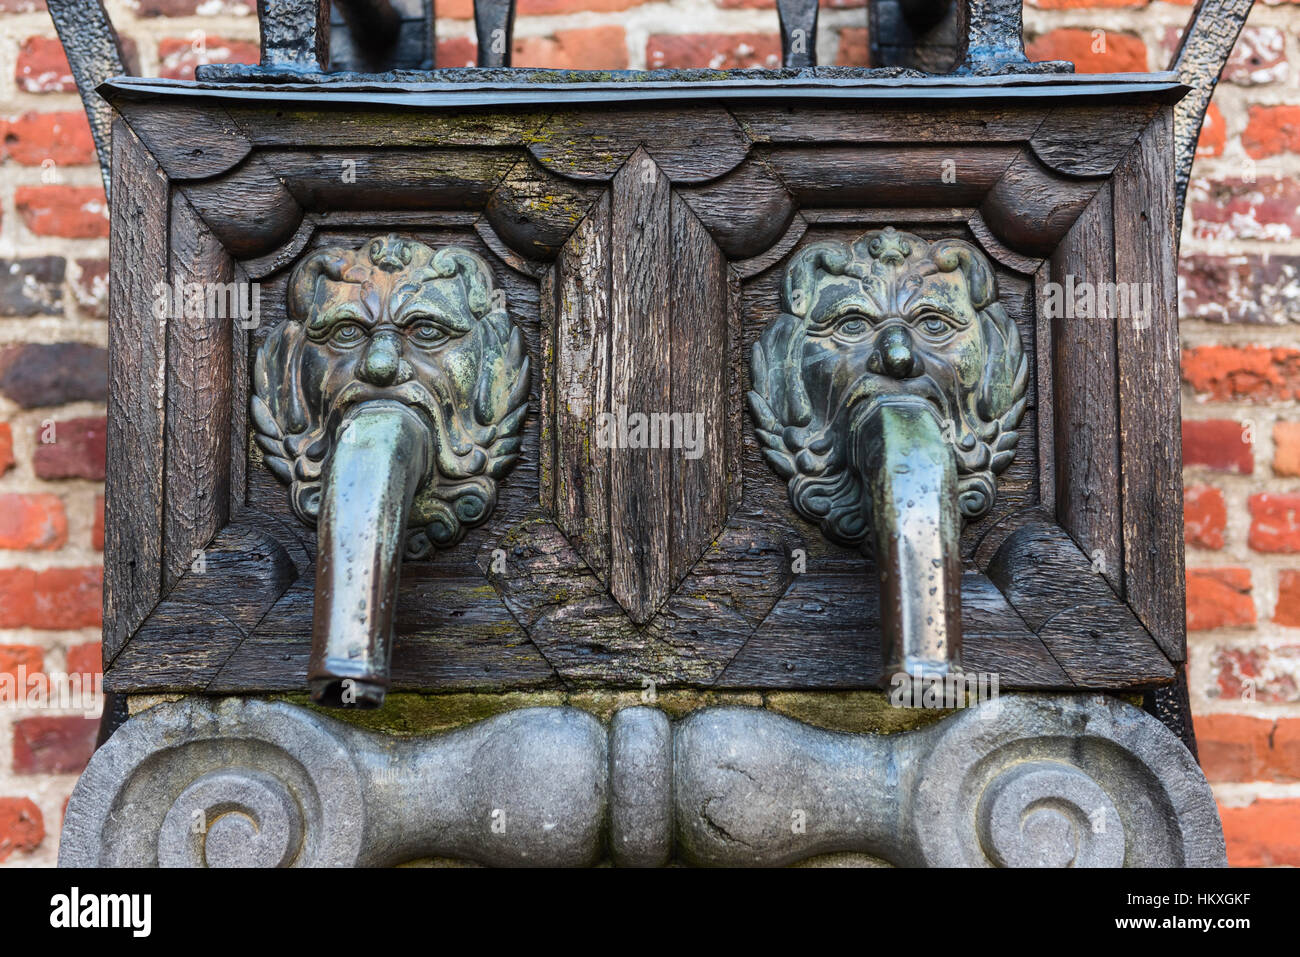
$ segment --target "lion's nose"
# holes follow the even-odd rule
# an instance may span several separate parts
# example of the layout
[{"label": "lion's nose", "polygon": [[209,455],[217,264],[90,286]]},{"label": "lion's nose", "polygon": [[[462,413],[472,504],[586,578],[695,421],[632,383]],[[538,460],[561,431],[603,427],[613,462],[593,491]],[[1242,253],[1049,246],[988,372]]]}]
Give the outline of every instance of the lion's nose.
[{"label": "lion's nose", "polygon": [[872,372],[900,380],[912,377],[918,372],[918,363],[914,350],[912,338],[909,331],[903,326],[895,325],[884,330],[877,339],[872,353],[868,360],[868,367]]},{"label": "lion's nose", "polygon": [[397,379],[401,363],[400,341],[394,333],[382,332],[375,335],[367,346],[367,350],[359,371],[360,377],[370,384],[382,387],[391,386]]}]

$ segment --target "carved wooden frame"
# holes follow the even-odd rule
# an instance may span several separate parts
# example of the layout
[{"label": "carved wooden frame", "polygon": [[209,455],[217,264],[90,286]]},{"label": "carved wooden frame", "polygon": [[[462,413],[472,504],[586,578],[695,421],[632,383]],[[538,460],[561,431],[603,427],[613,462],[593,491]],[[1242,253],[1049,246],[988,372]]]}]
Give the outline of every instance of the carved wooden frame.
[{"label": "carved wooden frame", "polygon": [[[996,263],[1035,369],[1020,454],[1000,485],[1001,508],[963,533],[965,666],[999,674],[1002,688],[1143,690],[1172,683],[1185,660],[1171,110],[1183,88],[1164,75],[763,83],[504,85],[410,84],[377,92],[362,85],[209,85],[118,79],[103,89],[114,106],[109,432],[104,652],[110,691],[300,691],[308,655],[314,537],[269,504],[282,490],[257,462],[246,422],[251,332],[224,318],[154,319],[156,283],[274,281],[322,237],[389,231],[473,239],[522,307],[536,384],[522,460],[492,520],[445,559],[404,569],[394,690],[681,686],[740,689],[875,687],[881,667],[864,559],[830,545],[788,509],[782,482],[763,465],[744,406],[749,354],[783,258],[809,238],[887,225],[972,239]],[[595,394],[651,408],[678,390],[715,413],[703,466],[653,464],[648,478],[598,456],[583,440]],[[1048,320],[1038,313],[1044,284],[1069,277],[1155,284],[1151,322]],[[682,345],[690,351],[668,376],[651,374]],[[683,535],[659,508],[688,505]],[[805,549],[808,571],[791,573],[792,550]],[[960,163],[954,183],[943,182],[943,159]],[[583,365],[583,349],[610,359]],[[338,175],[352,161],[355,183]]]}]

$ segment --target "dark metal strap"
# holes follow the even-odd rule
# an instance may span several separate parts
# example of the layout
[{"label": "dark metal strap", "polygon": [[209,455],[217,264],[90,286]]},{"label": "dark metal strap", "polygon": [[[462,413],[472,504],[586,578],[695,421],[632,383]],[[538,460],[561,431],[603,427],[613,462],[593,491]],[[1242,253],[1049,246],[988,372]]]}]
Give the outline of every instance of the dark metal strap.
[{"label": "dark metal strap", "polygon": [[477,66],[482,67],[509,67],[511,63],[512,40],[515,14],[515,0],[474,0],[474,14],[477,39]]},{"label": "dark metal strap", "polygon": [[110,147],[113,110],[98,94],[95,89],[110,77],[126,74],[121,46],[111,22],[100,0],[47,0],[47,7],[68,60],[89,120],[106,193],[110,190]]},{"label": "dark metal strap", "polygon": [[973,70],[995,68],[1027,62],[1023,40],[1023,0],[968,0],[965,66]]},{"label": "dark metal strap", "polygon": [[819,9],[818,0],[777,0],[777,6],[782,45],[782,65],[790,69],[816,66],[817,21]]},{"label": "dark metal strap", "polygon": [[328,69],[329,62],[330,0],[258,0],[257,5],[261,38],[261,67],[267,71],[308,73],[323,72]]},{"label": "dark metal strap", "polygon": [[1176,203],[1175,236],[1179,235],[1190,176],[1200,132],[1217,82],[1250,11],[1254,0],[1199,0],[1185,31],[1171,67],[1181,81],[1192,89],[1175,107],[1175,169]]}]

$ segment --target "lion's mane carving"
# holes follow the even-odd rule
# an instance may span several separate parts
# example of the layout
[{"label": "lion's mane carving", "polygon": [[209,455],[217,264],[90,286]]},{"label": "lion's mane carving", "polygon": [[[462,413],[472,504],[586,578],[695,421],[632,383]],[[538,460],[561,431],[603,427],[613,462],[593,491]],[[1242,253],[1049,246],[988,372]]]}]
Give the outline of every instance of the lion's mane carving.
[{"label": "lion's mane carving", "polygon": [[252,417],[265,464],[289,488],[292,507],[301,520],[314,525],[319,511],[322,470],[347,411],[363,401],[400,401],[422,412],[431,428],[435,467],[418,492],[412,506],[407,543],[407,557],[419,557],[459,542],[467,529],[483,522],[495,507],[498,481],[513,467],[518,455],[528,396],[529,364],[520,333],[508,316],[503,292],[496,289],[486,263],[472,251],[454,246],[435,249],[417,241],[393,236],[375,237],[356,249],[333,247],[316,250],[295,267],[288,286],[288,318],[273,329],[257,353],[253,377]]},{"label": "lion's mane carving", "polygon": [[764,332],[752,351],[750,404],[762,450],[771,467],[788,482],[789,499],[797,512],[842,546],[862,546],[869,532],[862,481],[848,462],[848,430],[855,408],[882,397],[909,394],[932,402],[956,457],[961,513],[970,520],[988,512],[996,495],[995,476],[1005,470],[1014,456],[1027,393],[1028,366],[1015,324],[999,303],[994,272],[981,251],[957,238],[933,241],[890,228],[868,232],[853,243],[822,241],[803,248],[786,268],[782,294],[784,311]]}]

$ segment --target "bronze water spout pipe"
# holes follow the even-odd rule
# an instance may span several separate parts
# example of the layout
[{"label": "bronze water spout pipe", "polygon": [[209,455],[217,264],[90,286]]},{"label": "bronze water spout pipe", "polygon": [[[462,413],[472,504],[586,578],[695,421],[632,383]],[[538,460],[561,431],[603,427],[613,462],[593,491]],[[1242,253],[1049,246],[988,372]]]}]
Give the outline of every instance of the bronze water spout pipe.
[{"label": "bronze water spout pipe", "polygon": [[421,414],[403,403],[382,400],[362,403],[342,422],[323,474],[319,519],[314,613],[308,681],[313,701],[334,706],[379,707],[388,685],[400,567],[408,518],[414,496],[429,473],[433,445],[429,423]]},{"label": "bronze water spout pipe", "polygon": [[871,529],[863,549],[874,555],[879,573],[882,646],[885,681],[900,673],[928,678],[945,676],[960,669],[961,627],[961,566],[959,536],[961,527],[955,454],[943,435],[935,408],[923,399],[899,397],[879,400],[863,408],[850,425],[850,456],[864,484]]}]

